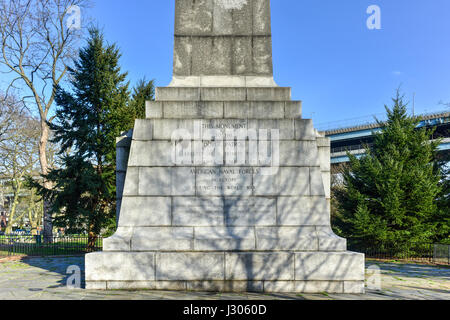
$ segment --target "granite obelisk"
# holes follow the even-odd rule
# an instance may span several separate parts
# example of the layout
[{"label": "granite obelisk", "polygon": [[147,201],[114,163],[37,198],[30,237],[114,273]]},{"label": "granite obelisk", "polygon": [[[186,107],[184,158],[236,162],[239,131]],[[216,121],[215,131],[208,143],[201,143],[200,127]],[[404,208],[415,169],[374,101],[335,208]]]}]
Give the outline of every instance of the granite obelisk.
[{"label": "granite obelisk", "polygon": [[[92,289],[152,289],[218,291],[364,293],[364,255],[347,251],[346,240],[336,236],[330,227],[329,189],[330,173],[330,141],[315,130],[311,120],[301,118],[301,101],[291,101],[291,89],[277,86],[273,79],[270,8],[270,0],[176,0],[173,80],[168,87],[157,88],[155,101],[147,103],[145,119],[135,121],[126,167],[118,160],[118,182],[120,215],[117,232],[104,241],[104,251],[86,255],[86,287]],[[126,139],[119,144],[119,160],[128,153]]]}]

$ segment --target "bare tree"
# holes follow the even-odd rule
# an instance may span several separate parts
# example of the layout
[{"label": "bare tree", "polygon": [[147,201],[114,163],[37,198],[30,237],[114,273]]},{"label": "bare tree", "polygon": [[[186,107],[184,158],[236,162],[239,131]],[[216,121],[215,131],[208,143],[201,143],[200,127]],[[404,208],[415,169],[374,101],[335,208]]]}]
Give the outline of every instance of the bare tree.
[{"label": "bare tree", "polygon": [[13,124],[15,118],[17,118],[23,108],[23,104],[20,103],[14,95],[9,95],[11,96],[6,97],[4,93],[0,92],[0,143],[4,141],[7,137],[7,133]]},{"label": "bare tree", "polygon": [[[29,93],[24,95],[23,100],[26,105],[33,105],[40,118],[39,161],[42,175],[48,174],[49,165],[47,154],[47,148],[50,132],[47,122],[51,122],[50,110],[54,101],[56,86],[60,85],[76,52],[77,42],[82,34],[82,29],[78,28],[82,24],[76,19],[80,19],[79,13],[81,9],[87,7],[89,0],[0,0],[0,34],[1,46],[0,63],[3,67],[2,71],[10,74],[10,80],[6,91],[7,95],[11,88],[24,90]],[[48,211],[49,203],[44,203],[44,237],[50,239],[52,235],[52,220]],[[44,187],[52,188],[50,181],[44,181]]]},{"label": "bare tree", "polygon": [[[26,176],[38,174],[38,142],[40,134],[40,121],[36,118],[31,116],[28,110],[21,108],[21,104],[11,105],[11,122],[7,132],[5,134],[5,139],[0,144],[0,174],[7,179],[13,195],[10,205],[9,212],[9,221],[6,229],[6,233],[11,233],[13,224],[20,220],[25,213],[24,209],[20,215],[17,210],[23,196],[28,190],[25,190]],[[29,210],[33,210],[36,205],[32,205]],[[31,198],[35,201],[36,197],[33,195]]]}]

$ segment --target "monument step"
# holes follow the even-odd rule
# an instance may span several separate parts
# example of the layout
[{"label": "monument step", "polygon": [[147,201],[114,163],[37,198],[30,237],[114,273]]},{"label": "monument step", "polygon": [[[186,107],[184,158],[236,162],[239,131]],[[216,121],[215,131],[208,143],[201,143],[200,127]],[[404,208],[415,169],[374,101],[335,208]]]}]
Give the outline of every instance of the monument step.
[{"label": "monument step", "polygon": [[[141,197],[146,196],[156,196],[165,197],[174,196],[221,197],[225,196],[230,197],[287,197],[318,197],[322,196],[325,202],[325,190],[320,167],[224,167],[218,167],[213,165],[209,167],[197,167],[193,166],[181,167],[128,167],[124,190],[124,197],[129,196]],[[124,198],[122,210],[133,210],[134,204],[127,204],[128,200]],[[137,198],[133,201],[143,204],[144,199]],[[319,216],[318,220],[323,218]]]},{"label": "monument step", "polygon": [[[224,284],[234,282],[263,282],[263,290],[270,292],[303,292],[308,288],[313,292],[332,290],[344,293],[364,293],[364,255],[352,252],[248,252],[242,253],[236,252],[230,253],[217,251],[215,252],[100,252],[86,255],[86,288],[91,289],[105,289],[109,286],[116,289],[123,289],[137,286],[141,289],[151,289],[153,285],[163,284],[167,285],[185,282],[192,284],[196,283],[198,288],[213,282]],[[239,286],[244,291],[253,291],[250,286],[246,288]],[[178,289],[183,290],[182,284]]]},{"label": "monument step", "polygon": [[[205,146],[202,142],[199,142],[198,150],[195,142],[187,145],[186,139],[180,142],[163,140],[154,140],[152,141],[133,141],[131,145],[128,165],[134,167],[182,166],[195,164],[195,158],[191,152],[198,152],[200,157],[200,164],[205,165],[209,164],[201,158],[210,153],[207,149],[209,145]],[[315,141],[282,140],[277,142],[279,153],[276,165],[281,166],[316,167],[320,167],[317,144]],[[232,140],[233,146],[231,150],[222,151],[227,144],[227,141],[216,142],[215,147],[220,148],[222,153],[221,157],[223,166],[237,167],[246,166],[266,166],[268,163],[266,159],[257,156],[251,157],[251,151],[256,150],[262,143],[262,141],[236,141]],[[270,141],[265,141],[265,148],[272,148],[274,143]],[[216,159],[216,162],[210,162],[209,165],[214,166],[219,165]],[[239,151],[239,157],[236,156]]]},{"label": "monument step", "polygon": [[107,252],[122,251],[144,252],[157,251],[282,251],[346,251],[346,240],[335,235],[329,227],[251,227],[140,227],[136,228],[124,227],[119,227],[115,235],[104,240],[103,250]]},{"label": "monument step", "polygon": [[[133,133],[133,140],[138,140],[142,141],[151,140],[164,140],[171,141],[174,137],[174,133],[177,139],[183,138],[187,140],[212,140],[215,133],[222,135],[222,139],[226,139],[227,130],[238,138],[239,134],[245,133],[250,134],[253,132],[257,134],[257,138],[261,141],[261,134],[260,130],[268,130],[268,134],[277,129],[279,140],[307,140],[316,141],[318,137],[318,132],[314,129],[312,120],[308,119],[249,119],[245,118],[239,119],[220,119],[139,119],[135,121],[135,125]],[[214,128],[217,132],[212,132]]]},{"label": "monument step", "polygon": [[291,88],[289,87],[237,87],[157,87],[155,95],[157,101],[291,101]]},{"label": "monument step", "polygon": [[226,280],[196,281],[189,281],[86,281],[86,289],[91,290],[163,290],[178,291],[201,292],[209,292],[240,293],[245,292],[268,293],[308,293],[312,294],[317,293],[344,294],[363,294],[365,285],[363,281],[278,281],[274,280],[256,281]]},{"label": "monument step", "polygon": [[243,119],[292,119],[301,118],[302,110],[302,101],[162,101],[146,101],[146,119],[202,119],[226,118]]}]

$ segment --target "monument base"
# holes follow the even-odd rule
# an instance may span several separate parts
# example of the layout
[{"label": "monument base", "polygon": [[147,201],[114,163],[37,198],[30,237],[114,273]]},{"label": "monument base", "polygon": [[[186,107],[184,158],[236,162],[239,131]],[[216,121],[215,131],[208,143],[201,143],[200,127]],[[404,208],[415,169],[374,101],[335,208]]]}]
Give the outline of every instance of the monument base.
[{"label": "monument base", "polygon": [[359,253],[346,252],[99,252],[86,255],[86,289],[101,290],[112,290],[116,289],[135,290],[143,289],[154,290],[233,292],[297,293],[343,293],[360,294],[364,293],[364,255]]}]

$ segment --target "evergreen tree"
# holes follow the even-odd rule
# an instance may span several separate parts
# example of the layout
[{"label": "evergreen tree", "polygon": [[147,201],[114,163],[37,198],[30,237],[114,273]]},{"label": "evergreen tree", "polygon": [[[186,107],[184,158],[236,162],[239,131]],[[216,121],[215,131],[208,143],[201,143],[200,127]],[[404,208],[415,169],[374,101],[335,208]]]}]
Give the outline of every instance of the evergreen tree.
[{"label": "evergreen tree", "polygon": [[438,199],[438,206],[439,208],[437,220],[438,222],[437,228],[438,232],[435,234],[434,241],[443,243],[450,244],[450,152],[444,151],[439,159],[439,163],[442,169],[443,174],[443,178],[441,182],[442,191]]},{"label": "evergreen tree", "polygon": [[442,226],[445,222],[445,215],[439,209],[437,199],[442,192],[441,180],[442,172],[436,160],[438,141],[432,141],[433,130],[424,128],[418,129],[420,118],[408,116],[406,106],[403,101],[403,97],[397,91],[397,96],[393,99],[394,105],[392,109],[385,106],[387,113],[387,122],[378,122],[382,129],[380,133],[376,133],[373,147],[366,146],[367,153],[359,159],[349,153],[350,163],[343,171],[343,186],[333,191],[339,203],[338,213],[333,217],[337,232],[353,241],[355,245],[367,245],[379,247],[387,246],[400,249],[411,243],[436,241],[436,235],[442,236]]},{"label": "evergreen tree", "polygon": [[146,101],[151,101],[155,99],[155,91],[154,80],[147,81],[144,77],[143,79],[139,80],[135,88],[133,88],[133,93],[131,99],[131,104],[134,110],[135,114],[135,118],[140,119],[145,119],[145,107]]},{"label": "evergreen tree", "polygon": [[53,142],[60,145],[61,168],[53,170],[45,177],[54,183],[54,190],[41,189],[41,194],[52,202],[51,210],[55,217],[55,225],[65,227],[74,232],[87,231],[89,235],[89,246],[93,247],[97,237],[108,222],[114,220],[115,210],[115,139],[123,131],[133,127],[134,114],[129,104],[129,96],[128,83],[125,83],[126,73],[122,73],[119,64],[120,54],[117,46],[106,44],[103,36],[98,29],[90,29],[87,47],[80,50],[78,59],[74,63],[74,68],[70,68],[70,91],[57,86],[55,100],[57,104],[55,119],[50,125],[54,135]]}]

